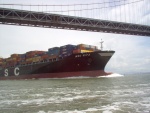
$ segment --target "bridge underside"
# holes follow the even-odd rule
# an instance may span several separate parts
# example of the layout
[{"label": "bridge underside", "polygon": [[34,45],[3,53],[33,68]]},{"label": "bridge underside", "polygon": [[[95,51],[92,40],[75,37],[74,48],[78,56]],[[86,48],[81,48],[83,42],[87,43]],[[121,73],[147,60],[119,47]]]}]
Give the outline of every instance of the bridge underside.
[{"label": "bridge underside", "polygon": [[37,27],[54,28],[60,29],[77,30],[83,31],[102,32],[109,33],[124,34],[133,35],[150,36],[150,26],[141,25],[135,24],[126,23],[110,21],[99,20],[97,19],[85,18],[70,16],[63,15],[53,14],[38,12],[28,11],[22,10],[8,9],[4,8],[0,8],[0,24],[14,25],[27,26]]}]

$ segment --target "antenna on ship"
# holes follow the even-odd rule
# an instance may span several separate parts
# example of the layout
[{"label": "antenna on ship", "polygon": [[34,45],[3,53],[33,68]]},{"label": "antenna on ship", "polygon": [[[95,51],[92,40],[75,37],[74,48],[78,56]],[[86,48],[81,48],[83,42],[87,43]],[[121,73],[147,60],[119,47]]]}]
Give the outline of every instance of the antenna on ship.
[{"label": "antenna on ship", "polygon": [[104,41],[102,41],[102,38],[100,43],[101,45],[101,50],[103,50],[103,45]]}]

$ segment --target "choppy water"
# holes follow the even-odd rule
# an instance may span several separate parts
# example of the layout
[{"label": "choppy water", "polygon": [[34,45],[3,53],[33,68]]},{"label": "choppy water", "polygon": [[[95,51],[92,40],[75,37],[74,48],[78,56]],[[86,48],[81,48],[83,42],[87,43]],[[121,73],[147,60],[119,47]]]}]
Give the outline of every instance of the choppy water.
[{"label": "choppy water", "polygon": [[115,74],[108,78],[103,77],[97,78],[74,78],[60,79],[26,80],[0,81],[0,113],[150,113],[150,75],[139,75],[121,76],[117,74],[118,77],[114,77]]}]

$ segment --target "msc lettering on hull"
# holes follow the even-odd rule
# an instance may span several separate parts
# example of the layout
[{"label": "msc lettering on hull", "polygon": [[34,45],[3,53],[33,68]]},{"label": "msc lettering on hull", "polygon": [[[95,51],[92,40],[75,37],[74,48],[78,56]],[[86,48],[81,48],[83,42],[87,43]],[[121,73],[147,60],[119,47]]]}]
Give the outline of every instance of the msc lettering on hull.
[{"label": "msc lettering on hull", "polygon": [[[14,75],[17,76],[19,75],[19,67],[16,67],[14,70]],[[7,76],[5,77],[9,76],[9,72],[8,74],[9,70],[7,69],[5,69],[4,72],[4,76]]]},{"label": "msc lettering on hull", "polygon": [[7,77],[8,75],[8,69],[5,69],[4,72],[5,74],[3,75]]},{"label": "msc lettering on hull", "polygon": [[16,76],[20,75],[19,74],[19,68],[17,66],[14,70],[15,77]]}]

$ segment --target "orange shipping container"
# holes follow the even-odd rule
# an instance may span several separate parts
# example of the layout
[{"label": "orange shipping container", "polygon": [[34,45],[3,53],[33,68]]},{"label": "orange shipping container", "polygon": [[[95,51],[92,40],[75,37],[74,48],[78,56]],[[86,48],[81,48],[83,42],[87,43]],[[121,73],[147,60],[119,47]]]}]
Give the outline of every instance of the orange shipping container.
[{"label": "orange shipping container", "polygon": [[75,49],[77,50],[73,50],[73,54],[81,53],[81,49]]},{"label": "orange shipping container", "polygon": [[20,55],[16,54],[12,54],[11,57],[13,58],[14,57],[18,57]]},{"label": "orange shipping container", "polygon": [[17,61],[21,61],[22,59],[19,57],[16,58]]},{"label": "orange shipping container", "polygon": [[84,44],[80,44],[76,47],[79,49],[84,50],[91,50],[93,51],[97,50],[97,46],[88,45]]},{"label": "orange shipping container", "polygon": [[45,54],[41,56],[42,60],[50,58],[49,57],[49,55],[47,54]]},{"label": "orange shipping container", "polygon": [[32,57],[37,54],[35,53],[38,51],[28,51],[30,52],[26,52],[26,56],[28,57]]},{"label": "orange shipping container", "polygon": [[33,62],[31,61],[26,61],[26,64],[31,64]]},{"label": "orange shipping container", "polygon": [[56,55],[53,55],[49,56],[49,59],[53,59],[59,57]]},{"label": "orange shipping container", "polygon": [[85,49],[84,44],[79,44],[78,47],[78,49]]},{"label": "orange shipping container", "polygon": [[3,60],[3,58],[0,58],[0,62],[4,61]]},{"label": "orange shipping container", "polygon": [[36,54],[44,54],[46,52],[44,51],[37,51]]}]

